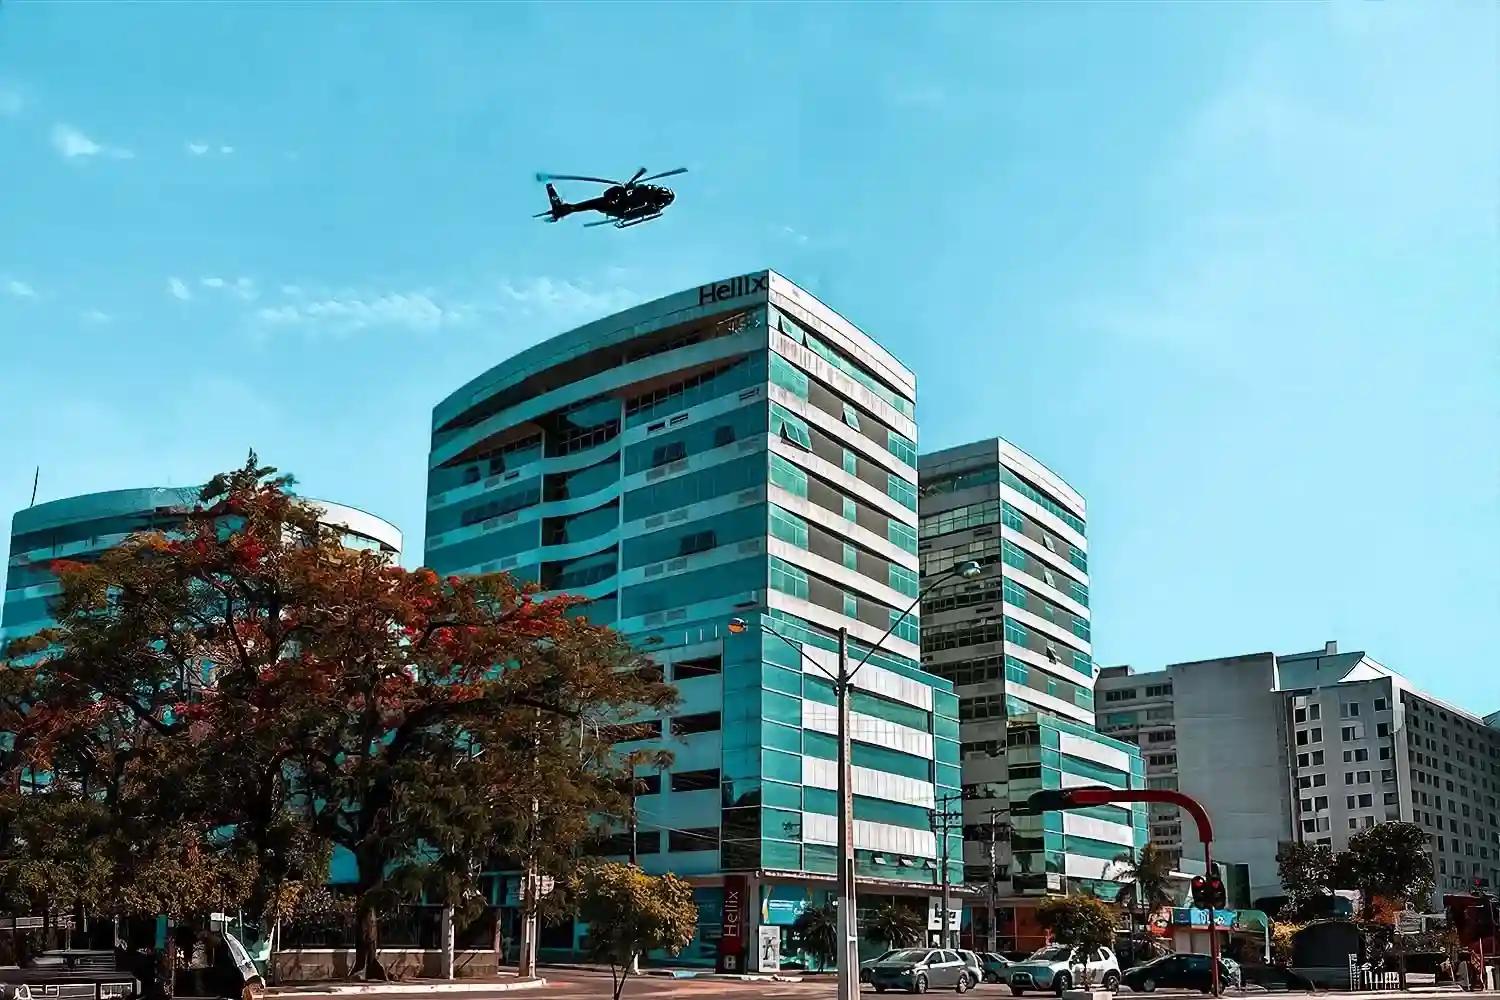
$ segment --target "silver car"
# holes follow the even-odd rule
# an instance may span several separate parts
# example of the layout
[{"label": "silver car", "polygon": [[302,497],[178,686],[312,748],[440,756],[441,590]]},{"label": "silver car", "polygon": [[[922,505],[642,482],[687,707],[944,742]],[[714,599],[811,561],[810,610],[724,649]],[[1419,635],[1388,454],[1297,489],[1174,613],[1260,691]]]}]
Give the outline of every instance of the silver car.
[{"label": "silver car", "polygon": [[925,993],[932,989],[953,989],[960,993],[966,992],[970,986],[969,970],[956,951],[944,949],[913,948],[900,951],[873,965],[870,970],[870,982],[878,994],[893,989],[911,993]]},{"label": "silver car", "polygon": [[975,952],[960,949],[955,952],[963,961],[969,976],[969,989],[979,985],[984,979],[984,963],[981,957]]}]

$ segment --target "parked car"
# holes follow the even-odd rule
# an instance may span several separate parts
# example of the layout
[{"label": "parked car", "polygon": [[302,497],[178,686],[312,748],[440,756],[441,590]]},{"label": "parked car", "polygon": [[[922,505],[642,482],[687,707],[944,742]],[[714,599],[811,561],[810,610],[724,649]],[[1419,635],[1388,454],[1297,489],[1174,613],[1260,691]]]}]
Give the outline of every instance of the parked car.
[{"label": "parked car", "polygon": [[1280,989],[1290,991],[1313,991],[1316,985],[1309,979],[1284,966],[1273,965],[1271,966],[1251,966],[1241,971],[1241,976],[1244,984],[1256,985],[1268,990]]},{"label": "parked car", "polygon": [[960,993],[966,992],[970,985],[969,972],[962,958],[954,950],[916,948],[902,950],[879,961],[871,967],[870,981],[877,993],[883,993],[892,988],[911,993],[925,993],[932,989],[951,988]]},{"label": "parked car", "polygon": [[890,949],[877,956],[860,962],[859,979],[862,982],[870,982],[870,970],[877,964],[905,949]]},{"label": "parked car", "polygon": [[983,967],[983,978],[986,983],[1004,983],[1009,969],[1012,964],[1011,960],[998,953],[984,952],[980,956]]},{"label": "parked car", "polygon": [[[1204,954],[1180,953],[1160,957],[1126,971],[1121,979],[1124,985],[1137,992],[1150,993],[1160,987],[1194,989],[1206,992],[1211,991],[1211,956]],[[1220,958],[1221,984],[1237,986],[1242,984],[1242,975],[1236,962]]]},{"label": "parked car", "polygon": [[972,988],[980,984],[984,978],[984,970],[982,958],[976,952],[959,949],[956,953],[964,962],[969,978],[968,987]]},{"label": "parked car", "polygon": [[1097,949],[1087,957],[1086,978],[1084,957],[1079,950],[1070,946],[1054,945],[1039,950],[1025,960],[1011,966],[1006,980],[1013,995],[1022,997],[1026,992],[1049,991],[1061,996],[1064,991],[1085,980],[1112,992],[1122,980],[1117,957],[1110,948]]}]

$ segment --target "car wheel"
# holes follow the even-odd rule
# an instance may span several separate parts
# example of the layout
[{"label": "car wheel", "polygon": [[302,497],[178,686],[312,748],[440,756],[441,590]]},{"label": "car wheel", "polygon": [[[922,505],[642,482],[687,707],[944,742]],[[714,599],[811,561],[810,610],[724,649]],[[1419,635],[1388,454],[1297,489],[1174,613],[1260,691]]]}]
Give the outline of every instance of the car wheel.
[{"label": "car wheel", "polygon": [[1117,991],[1120,983],[1120,975],[1116,972],[1112,970],[1105,974],[1102,983],[1104,989],[1111,992]]},{"label": "car wheel", "polygon": [[984,975],[984,982],[993,984],[999,982],[998,974],[988,971]]},{"label": "car wheel", "polygon": [[969,976],[966,974],[960,977],[955,986],[956,993],[962,994],[966,993],[969,988]]},{"label": "car wheel", "polygon": [[1024,996],[1026,991],[1022,988],[1011,986],[1010,991],[1012,995],[1017,997]]},{"label": "car wheel", "polygon": [[1060,998],[1071,986],[1071,978],[1069,974],[1065,973],[1060,973],[1054,977],[1053,988],[1056,995]]},{"label": "car wheel", "polygon": [[918,974],[914,981],[912,993],[923,994],[928,993],[928,980],[925,974]]},{"label": "car wheel", "polygon": [[1141,981],[1140,991],[1144,993],[1150,993],[1155,991],[1157,985],[1154,979],[1148,977]]},{"label": "car wheel", "polygon": [[885,985],[877,984],[873,987],[876,993],[884,993],[887,988]]}]

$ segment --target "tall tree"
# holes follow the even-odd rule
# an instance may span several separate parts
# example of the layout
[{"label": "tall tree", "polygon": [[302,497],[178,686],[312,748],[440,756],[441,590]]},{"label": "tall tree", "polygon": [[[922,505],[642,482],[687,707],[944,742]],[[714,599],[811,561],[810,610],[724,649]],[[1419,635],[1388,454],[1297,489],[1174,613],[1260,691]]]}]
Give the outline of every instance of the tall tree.
[{"label": "tall tree", "polygon": [[793,936],[800,944],[800,949],[815,961],[820,972],[825,970],[835,959],[838,953],[837,914],[836,906],[831,902],[818,906],[809,906],[798,915],[791,928]]},{"label": "tall tree", "polygon": [[1152,843],[1148,843],[1135,854],[1126,851],[1115,858],[1111,877],[1123,886],[1117,899],[1121,904],[1148,911],[1171,905],[1177,900],[1172,877],[1175,866],[1173,856]]},{"label": "tall tree", "polygon": [[472,876],[487,859],[508,855],[555,867],[569,857],[597,811],[618,811],[611,758],[581,745],[578,721],[657,711],[674,698],[615,632],[577,617],[571,598],[545,599],[506,576],[440,579],[429,570],[405,571],[378,553],[354,549],[253,452],[244,467],[213,479],[178,531],[134,537],[89,565],[62,563],[58,623],[19,649],[39,693],[25,714],[27,755],[59,780],[146,821],[140,828],[169,830],[160,856],[234,859],[251,878],[197,880],[221,893],[236,885],[249,907],[269,915],[286,908],[298,889],[323,880],[330,845],[348,849],[357,866],[357,968],[368,977],[384,976],[378,957],[378,912],[419,887],[457,904],[473,902]]},{"label": "tall tree", "polygon": [[619,1000],[638,955],[657,950],[676,956],[690,943],[696,932],[697,910],[690,884],[672,875],[651,876],[632,864],[602,863],[581,868],[570,877],[570,889],[578,905],[578,916],[589,925],[589,951],[594,958],[611,966],[614,999]]},{"label": "tall tree", "polygon": [[1358,888],[1361,894],[1361,917],[1368,922],[1376,916],[1378,899],[1397,904],[1409,902],[1421,908],[1428,904],[1436,889],[1427,837],[1420,825],[1390,820],[1361,830],[1349,837],[1348,848],[1333,859],[1333,876],[1339,886]]},{"label": "tall tree", "polygon": [[865,926],[866,933],[873,939],[885,942],[889,948],[911,947],[920,944],[926,929],[925,914],[907,906],[903,906],[895,902],[889,902],[877,907],[871,914]]},{"label": "tall tree", "polygon": [[1334,857],[1330,846],[1322,844],[1294,843],[1283,846],[1277,857],[1279,877],[1289,899],[1282,909],[1281,918],[1288,920],[1304,920],[1323,913],[1326,908],[1326,900],[1333,890]]}]

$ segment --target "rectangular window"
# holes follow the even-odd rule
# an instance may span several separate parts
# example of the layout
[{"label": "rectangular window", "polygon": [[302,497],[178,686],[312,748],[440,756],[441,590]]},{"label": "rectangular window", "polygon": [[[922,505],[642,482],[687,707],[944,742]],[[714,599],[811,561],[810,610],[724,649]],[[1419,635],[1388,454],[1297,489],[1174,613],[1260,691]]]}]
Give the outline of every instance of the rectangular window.
[{"label": "rectangular window", "polygon": [[920,630],[917,617],[911,614],[903,615],[893,610],[889,612],[891,620],[894,626],[892,634],[909,642],[916,643],[920,642]]},{"label": "rectangular window", "polygon": [[901,477],[893,473],[887,473],[887,495],[912,511],[917,510],[917,496],[915,486]]},{"label": "rectangular window", "polygon": [[684,792],[713,789],[717,789],[720,784],[720,771],[716,768],[708,769],[680,771],[674,771],[671,776],[670,787],[672,792]]},{"label": "rectangular window", "polygon": [[1387,699],[1383,697],[1374,699],[1374,710],[1379,712],[1388,710],[1389,706]]},{"label": "rectangular window", "polygon": [[680,829],[672,829],[668,831],[668,850],[674,852],[711,851],[719,847],[718,828],[710,827],[708,828]]},{"label": "rectangular window", "polygon": [[809,530],[806,520],[775,505],[770,505],[770,531],[773,537],[794,545],[803,550],[809,550]]},{"label": "rectangular window", "polygon": [[722,672],[722,655],[715,655],[679,661],[672,665],[672,672],[673,680],[677,681],[705,676],[717,675]]},{"label": "rectangular window", "polygon": [[856,430],[860,430],[860,422],[857,409],[847,401],[842,403],[842,411],[843,421],[850,427]]},{"label": "rectangular window", "polygon": [[806,571],[773,555],[770,560],[770,586],[776,590],[804,600],[809,599],[809,583]]},{"label": "rectangular window", "polygon": [[855,546],[845,541],[842,545],[842,562],[845,568],[853,570],[858,570],[858,565],[857,550]]},{"label": "rectangular window", "polygon": [[778,454],[772,453],[770,457],[770,472],[769,477],[772,484],[805,499],[808,495],[807,473]]},{"label": "rectangular window", "polygon": [[1309,717],[1310,721],[1318,721],[1321,717],[1321,708],[1319,704],[1314,703],[1309,706]]},{"label": "rectangular window", "polygon": [[916,530],[903,522],[892,519],[888,519],[888,540],[904,550],[913,554],[917,553],[918,539]]},{"label": "rectangular window", "polygon": [[842,597],[843,614],[847,617],[853,618],[857,617],[858,611],[858,602],[855,595],[845,592]]},{"label": "rectangular window", "polygon": [[902,435],[892,430],[888,430],[888,451],[909,466],[915,466],[917,459],[917,451],[914,443]]},{"label": "rectangular window", "polygon": [[1356,733],[1356,728],[1352,726],[1345,726],[1341,728],[1341,739],[1344,741],[1352,741],[1357,738]]},{"label": "rectangular window", "polygon": [[772,351],[770,367],[770,379],[772,383],[779,386],[804,400],[809,399],[809,384],[807,375],[780,355]]},{"label": "rectangular window", "polygon": [[891,562],[888,568],[888,582],[890,587],[909,597],[916,597],[920,591],[920,585],[918,575],[915,571]]},{"label": "rectangular window", "polygon": [[671,729],[672,735],[677,737],[721,730],[720,712],[701,713],[677,716],[671,720]]},{"label": "rectangular window", "polygon": [[770,432],[806,451],[810,451],[813,447],[806,422],[775,402],[771,403]]},{"label": "rectangular window", "polygon": [[844,472],[852,476],[858,476],[858,460],[856,454],[852,451],[844,448],[842,465]]}]

